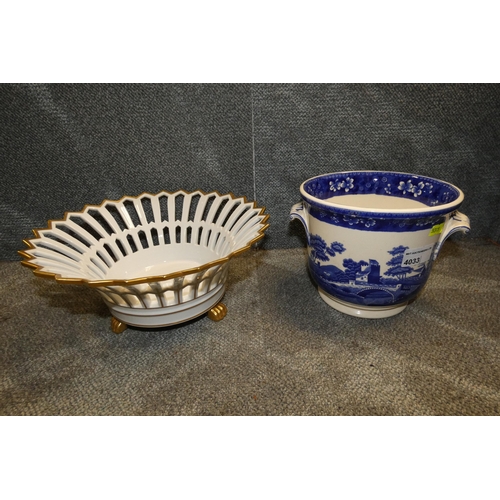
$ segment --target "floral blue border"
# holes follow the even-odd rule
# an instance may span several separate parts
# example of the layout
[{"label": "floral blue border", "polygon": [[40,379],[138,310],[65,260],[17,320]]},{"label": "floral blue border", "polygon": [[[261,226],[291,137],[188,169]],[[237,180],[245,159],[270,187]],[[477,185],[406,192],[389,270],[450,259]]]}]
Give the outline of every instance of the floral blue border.
[{"label": "floral blue border", "polygon": [[[332,173],[310,179],[304,183],[303,188],[307,196],[301,196],[310,207],[311,214],[316,218],[332,224],[348,227],[356,226],[370,230],[370,228],[389,231],[391,227],[405,227],[407,231],[411,227],[427,227],[439,222],[437,218],[457,209],[461,203],[459,190],[449,183],[428,177],[410,174],[389,172],[362,171],[356,172]],[[436,207],[447,204],[447,208],[418,213],[418,216],[400,225],[402,219],[406,220],[413,215],[404,212],[398,213],[376,213],[359,211],[355,213],[349,208],[339,208],[320,201],[336,196],[342,196],[349,194],[378,194],[416,200],[430,207]],[[457,204],[450,209],[449,204],[457,200]],[[322,213],[328,211],[328,217]],[[397,223],[393,221],[400,219]],[[441,217],[440,221],[445,220]]]},{"label": "floral blue border", "polygon": [[308,209],[309,214],[316,219],[329,224],[342,227],[368,231],[397,232],[413,232],[431,228],[435,225],[443,223],[446,218],[444,215],[433,215],[429,217],[409,217],[408,214],[394,214],[400,217],[377,217],[378,214],[345,212],[333,207],[327,209],[322,206],[318,207],[305,203]]}]

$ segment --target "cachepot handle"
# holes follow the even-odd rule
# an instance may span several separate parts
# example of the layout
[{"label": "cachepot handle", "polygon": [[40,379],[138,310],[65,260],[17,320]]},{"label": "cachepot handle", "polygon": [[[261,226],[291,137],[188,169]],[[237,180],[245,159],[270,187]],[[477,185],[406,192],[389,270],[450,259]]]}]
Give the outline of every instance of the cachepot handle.
[{"label": "cachepot handle", "polygon": [[290,214],[290,218],[291,220],[295,219],[299,219],[302,223],[303,224],[307,234],[308,236],[309,232],[307,217],[307,213],[304,207],[303,202],[296,203],[298,204],[293,205]]},{"label": "cachepot handle", "polygon": [[445,240],[452,234],[459,231],[466,233],[470,231],[470,221],[468,217],[464,213],[458,212],[454,212],[444,224],[444,227],[437,245],[434,251],[433,259],[435,259],[439,253]]}]

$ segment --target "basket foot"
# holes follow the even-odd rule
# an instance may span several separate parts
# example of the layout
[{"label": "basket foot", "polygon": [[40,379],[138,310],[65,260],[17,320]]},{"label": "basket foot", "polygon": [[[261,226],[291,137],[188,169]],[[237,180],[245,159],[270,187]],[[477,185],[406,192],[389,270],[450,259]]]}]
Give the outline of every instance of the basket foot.
[{"label": "basket foot", "polygon": [[223,319],[226,315],[227,313],[227,307],[221,302],[215,306],[208,312],[208,316],[211,320],[215,321],[219,321]]},{"label": "basket foot", "polygon": [[113,317],[112,316],[111,323],[111,328],[114,333],[119,334],[126,330],[128,325],[120,321]]}]

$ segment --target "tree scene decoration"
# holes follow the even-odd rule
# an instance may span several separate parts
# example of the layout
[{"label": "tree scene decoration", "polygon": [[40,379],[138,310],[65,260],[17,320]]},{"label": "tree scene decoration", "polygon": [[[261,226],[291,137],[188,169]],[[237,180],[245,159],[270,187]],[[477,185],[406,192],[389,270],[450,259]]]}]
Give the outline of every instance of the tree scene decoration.
[{"label": "tree scene decoration", "polygon": [[345,251],[345,247],[341,243],[337,242],[333,242],[329,247],[324,239],[317,235],[311,235],[309,239],[309,245],[311,249],[310,255],[312,260],[315,262],[317,261],[321,261],[325,262],[329,260],[329,257],[334,257],[335,255],[343,253]]},{"label": "tree scene decoration", "polygon": [[324,239],[318,235],[310,235],[309,239],[310,253],[310,267],[313,274],[324,289],[341,298],[365,305],[386,305],[405,300],[414,295],[422,282],[426,279],[429,267],[425,262],[418,268],[403,265],[403,259],[406,251],[409,247],[401,245],[393,247],[388,253],[391,257],[386,263],[389,268],[381,275],[378,260],[370,259],[357,261],[351,258],[344,258],[342,262],[343,270],[330,262],[330,258],[343,253],[346,249],[342,243],[336,241],[328,245]]},{"label": "tree scene decoration", "polygon": [[386,264],[389,266],[389,269],[384,273],[386,276],[395,277],[403,281],[407,274],[411,273],[414,269],[411,267],[402,265],[404,254],[409,247],[401,245],[388,251],[389,254],[393,256]]},{"label": "tree scene decoration", "polygon": [[343,259],[343,265],[345,269],[346,267],[345,273],[349,281],[355,281],[357,273],[361,272],[363,266],[368,266],[368,262],[362,260],[358,262],[351,259]]}]

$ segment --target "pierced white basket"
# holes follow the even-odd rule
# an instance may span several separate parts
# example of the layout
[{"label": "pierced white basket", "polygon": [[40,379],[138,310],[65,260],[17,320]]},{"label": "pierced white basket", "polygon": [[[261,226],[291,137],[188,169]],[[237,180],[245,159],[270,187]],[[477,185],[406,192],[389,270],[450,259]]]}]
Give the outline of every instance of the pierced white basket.
[{"label": "pierced white basket", "polygon": [[117,201],[104,200],[99,206],[88,205],[80,212],[66,213],[63,220],[51,221],[46,229],[34,230],[35,238],[24,241],[30,249],[18,252],[26,259],[21,263],[33,269],[34,275],[56,279],[58,283],[83,284],[96,288],[103,297],[113,316],[112,327],[115,332],[122,332],[127,325],[157,327],[172,325],[189,320],[208,311],[211,318],[217,320],[225,316],[225,306],[219,303],[224,293],[229,260],[262,238],[268,226],[264,208],[258,208],[255,202],[249,202],[243,197],[238,198],[231,194],[177,191],[173,193],[161,192],[155,195],[144,193],[136,197],[124,197]]}]

